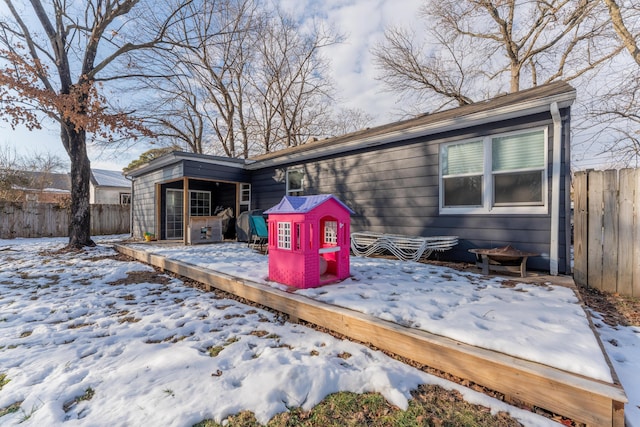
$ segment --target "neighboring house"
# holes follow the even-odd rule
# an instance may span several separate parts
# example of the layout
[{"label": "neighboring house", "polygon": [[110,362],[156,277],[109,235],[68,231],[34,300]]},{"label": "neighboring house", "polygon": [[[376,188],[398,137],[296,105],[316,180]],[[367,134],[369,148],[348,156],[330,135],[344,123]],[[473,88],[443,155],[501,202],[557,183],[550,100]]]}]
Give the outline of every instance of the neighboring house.
[{"label": "neighboring house", "polygon": [[90,194],[90,204],[116,204],[129,205],[131,202],[131,181],[125,178],[121,171],[116,171],[97,169],[91,169]]},{"label": "neighboring house", "polygon": [[142,238],[145,232],[151,232],[161,239],[182,239],[187,232],[190,216],[213,216],[216,207],[232,207],[235,213],[251,209],[267,209],[277,204],[284,195],[333,194],[353,210],[351,229],[418,236],[459,235],[459,245],[441,256],[458,261],[474,261],[468,249],[512,245],[522,250],[542,254],[529,260],[530,268],[570,274],[570,108],[576,98],[575,89],[563,81],[550,84],[445,111],[368,129],[242,160],[175,152],[157,159],[128,173],[133,180],[132,231],[134,238]]},{"label": "neighboring house", "polygon": [[20,171],[16,176],[15,182],[10,185],[11,188],[2,189],[2,199],[19,202],[56,203],[65,203],[69,202],[71,193],[71,180],[69,174],[63,173],[40,172]]}]

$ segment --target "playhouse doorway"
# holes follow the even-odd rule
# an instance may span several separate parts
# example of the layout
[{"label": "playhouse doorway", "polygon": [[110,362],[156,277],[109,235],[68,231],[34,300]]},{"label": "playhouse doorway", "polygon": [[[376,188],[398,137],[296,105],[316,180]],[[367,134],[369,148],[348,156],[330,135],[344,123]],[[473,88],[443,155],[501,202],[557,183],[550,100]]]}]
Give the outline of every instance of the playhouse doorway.
[{"label": "playhouse doorway", "polygon": [[319,249],[320,261],[320,283],[325,283],[335,281],[337,277],[339,259],[338,254],[340,250],[338,235],[339,222],[334,216],[326,216],[320,219],[320,245]]}]

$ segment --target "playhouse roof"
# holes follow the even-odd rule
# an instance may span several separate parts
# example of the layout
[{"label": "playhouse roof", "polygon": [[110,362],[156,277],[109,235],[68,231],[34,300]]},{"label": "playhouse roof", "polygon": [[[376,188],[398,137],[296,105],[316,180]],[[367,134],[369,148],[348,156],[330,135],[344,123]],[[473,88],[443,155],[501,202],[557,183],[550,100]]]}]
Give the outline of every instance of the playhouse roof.
[{"label": "playhouse roof", "polygon": [[355,213],[352,210],[337,198],[331,194],[320,194],[322,195],[300,196],[284,196],[278,204],[264,212],[268,214],[280,214],[303,213],[307,213],[329,200],[332,199],[334,200],[347,210],[351,214]]}]

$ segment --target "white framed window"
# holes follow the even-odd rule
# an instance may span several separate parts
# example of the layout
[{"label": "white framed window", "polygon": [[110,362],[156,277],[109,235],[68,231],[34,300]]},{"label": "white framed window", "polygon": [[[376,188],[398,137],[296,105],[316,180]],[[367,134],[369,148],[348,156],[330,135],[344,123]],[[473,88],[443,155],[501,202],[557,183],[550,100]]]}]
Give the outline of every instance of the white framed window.
[{"label": "white framed window", "polygon": [[190,200],[190,216],[211,216],[211,192],[207,191],[193,190],[189,190]]},{"label": "white framed window", "polygon": [[131,194],[129,193],[119,193],[120,204],[123,205],[130,205],[131,203]]},{"label": "white framed window", "polygon": [[325,221],[324,226],[324,242],[328,244],[332,244],[337,245],[337,233],[338,225],[337,221]]},{"label": "white framed window", "polygon": [[302,168],[293,168],[291,169],[287,169],[286,174],[286,191],[287,195],[292,196],[298,196],[303,194],[304,186],[304,172]]},{"label": "white framed window", "polygon": [[251,209],[251,184],[245,183],[241,183],[240,186],[240,190],[239,205],[242,207],[246,207],[246,209],[241,209],[242,211]]},{"label": "white framed window", "polygon": [[291,250],[291,222],[277,222],[277,248],[282,249]]},{"label": "white framed window", "polygon": [[479,139],[443,144],[440,148],[440,210],[441,214],[496,213],[547,213],[547,128],[539,128],[531,130],[498,135],[492,135]]}]

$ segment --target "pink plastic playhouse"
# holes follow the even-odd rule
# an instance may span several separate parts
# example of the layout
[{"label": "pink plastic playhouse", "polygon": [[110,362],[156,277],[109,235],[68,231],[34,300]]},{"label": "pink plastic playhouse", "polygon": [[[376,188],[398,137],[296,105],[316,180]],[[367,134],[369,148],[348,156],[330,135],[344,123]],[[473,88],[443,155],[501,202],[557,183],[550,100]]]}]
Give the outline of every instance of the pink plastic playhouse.
[{"label": "pink plastic playhouse", "polygon": [[298,196],[286,196],[275,206],[264,212],[270,216],[268,220],[269,238],[268,248],[269,280],[301,288],[315,287],[347,278],[350,274],[349,260],[350,240],[350,215],[354,212],[334,196],[328,195]]}]

